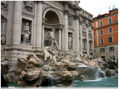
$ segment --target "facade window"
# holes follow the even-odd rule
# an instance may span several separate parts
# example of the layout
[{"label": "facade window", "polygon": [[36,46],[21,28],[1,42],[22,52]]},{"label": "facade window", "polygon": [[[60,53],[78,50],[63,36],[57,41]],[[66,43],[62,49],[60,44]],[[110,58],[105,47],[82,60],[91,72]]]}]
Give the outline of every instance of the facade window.
[{"label": "facade window", "polygon": [[103,26],[103,22],[101,20],[100,22],[100,26],[102,27]]},{"label": "facade window", "polygon": [[100,30],[100,34],[102,35],[103,34],[103,30]]},{"label": "facade window", "polygon": [[73,17],[72,16],[68,16],[68,25],[71,26],[73,25]]},{"label": "facade window", "polygon": [[113,19],[109,18],[109,24],[113,23],[112,22],[112,20]]},{"label": "facade window", "polygon": [[112,33],[112,27],[109,27],[109,33]]},{"label": "facade window", "polygon": [[114,51],[114,47],[110,47],[109,50],[110,51]]},{"label": "facade window", "polygon": [[100,51],[101,52],[105,52],[105,48],[101,48]]},{"label": "facade window", "polygon": [[82,26],[83,29],[86,30],[86,25],[85,22]]},{"label": "facade window", "polygon": [[70,32],[68,32],[68,48],[71,49],[72,49],[73,45],[73,34]]},{"label": "facade window", "polygon": [[83,49],[86,50],[86,48],[87,44],[86,46],[87,42],[85,38],[83,41]]},{"label": "facade window", "polygon": [[105,43],[104,42],[104,40],[105,39],[101,38],[101,44]]},{"label": "facade window", "polygon": [[89,50],[91,50],[92,45],[92,41],[89,41]]},{"label": "facade window", "polygon": [[113,37],[111,35],[109,38],[109,42],[113,42]]}]

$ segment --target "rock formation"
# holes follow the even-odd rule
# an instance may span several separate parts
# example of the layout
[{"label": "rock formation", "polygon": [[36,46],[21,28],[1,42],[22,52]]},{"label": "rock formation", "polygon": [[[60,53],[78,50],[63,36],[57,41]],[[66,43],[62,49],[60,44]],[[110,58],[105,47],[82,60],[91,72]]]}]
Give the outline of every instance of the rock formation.
[{"label": "rock formation", "polygon": [[[33,86],[31,87],[48,86],[67,86],[71,85],[73,80],[78,79],[82,81],[85,80],[90,80],[95,79],[98,77],[105,77],[104,71],[106,72],[106,76],[110,77],[114,77],[118,72],[117,67],[118,64],[116,60],[112,59],[108,60],[110,61],[105,61],[101,58],[93,59],[94,58],[88,55],[80,55],[72,53],[65,52],[60,50],[55,50],[48,48],[50,47],[45,47],[39,54],[30,54],[24,57],[18,58],[17,63],[17,69],[16,71],[17,75],[16,75],[19,81],[18,80],[18,85],[22,87],[28,87]],[[13,81],[10,75],[12,71],[10,73],[6,72],[9,70],[8,61],[3,61],[2,64],[2,70],[5,77],[8,82],[12,82]],[[3,70],[4,67],[7,70]]]},{"label": "rock formation", "polygon": [[19,58],[18,61],[18,69],[19,67],[18,71],[20,75],[19,80],[18,82],[19,86],[31,86],[35,87],[40,86],[50,86],[55,85],[53,86],[58,86],[58,84],[62,84],[63,86],[66,85],[66,86],[71,84],[73,80],[74,77],[77,76],[78,76],[78,72],[76,70],[77,65],[70,60],[65,54],[65,56],[61,56],[62,54],[62,52],[59,52],[50,50],[50,48],[46,48],[40,53],[43,55],[40,55],[40,54],[36,56],[35,54],[31,54],[26,57]]}]

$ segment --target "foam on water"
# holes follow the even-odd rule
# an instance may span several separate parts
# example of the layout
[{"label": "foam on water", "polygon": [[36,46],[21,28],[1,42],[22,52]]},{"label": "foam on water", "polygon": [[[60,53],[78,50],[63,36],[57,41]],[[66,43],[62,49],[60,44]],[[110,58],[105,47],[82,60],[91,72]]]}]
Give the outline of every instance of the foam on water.
[{"label": "foam on water", "polygon": [[91,80],[85,80],[81,82],[93,82],[100,81],[105,78],[97,78],[99,79]]}]

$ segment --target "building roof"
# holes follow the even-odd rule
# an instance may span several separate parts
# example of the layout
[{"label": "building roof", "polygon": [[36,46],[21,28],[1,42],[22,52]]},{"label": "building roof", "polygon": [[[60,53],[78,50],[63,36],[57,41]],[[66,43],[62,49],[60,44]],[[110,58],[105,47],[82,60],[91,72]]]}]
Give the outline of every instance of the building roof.
[{"label": "building roof", "polygon": [[93,20],[97,20],[108,16],[112,15],[116,13],[118,13],[118,9],[116,7],[115,9],[109,10],[109,12],[101,15],[100,13],[97,17],[94,17]]}]

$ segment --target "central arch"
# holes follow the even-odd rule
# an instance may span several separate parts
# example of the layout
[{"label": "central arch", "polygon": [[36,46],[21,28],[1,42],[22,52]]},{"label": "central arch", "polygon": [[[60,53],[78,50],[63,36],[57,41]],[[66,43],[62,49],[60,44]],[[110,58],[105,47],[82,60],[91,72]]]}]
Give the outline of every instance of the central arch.
[{"label": "central arch", "polygon": [[47,18],[45,18],[47,14],[50,14],[54,16],[58,16],[57,17],[59,20],[59,24],[63,23],[62,22],[62,18],[60,13],[58,12],[60,11],[56,11],[58,10],[51,7],[48,7],[44,9],[43,14],[43,18],[45,19]]},{"label": "central arch", "polygon": [[48,11],[45,16],[45,23],[47,24],[51,24],[49,25],[54,24],[60,24],[58,16],[54,11]]},{"label": "central arch", "polygon": [[48,41],[47,34],[49,31],[53,31],[54,33],[55,38],[59,46],[60,44],[61,46],[61,31],[60,26],[61,28],[60,24],[61,26],[61,17],[59,13],[56,9],[52,8],[46,8],[43,14],[43,18],[44,22],[43,21],[44,33],[44,46],[50,46],[48,45],[47,44]]}]

